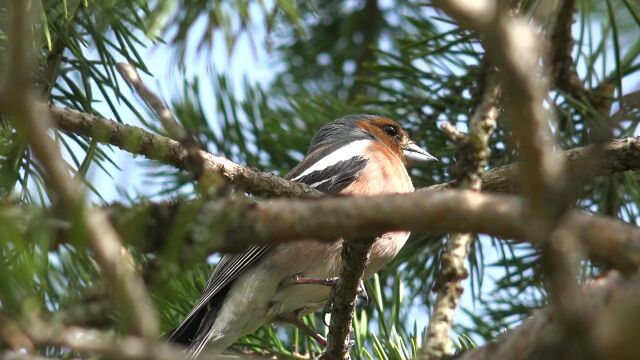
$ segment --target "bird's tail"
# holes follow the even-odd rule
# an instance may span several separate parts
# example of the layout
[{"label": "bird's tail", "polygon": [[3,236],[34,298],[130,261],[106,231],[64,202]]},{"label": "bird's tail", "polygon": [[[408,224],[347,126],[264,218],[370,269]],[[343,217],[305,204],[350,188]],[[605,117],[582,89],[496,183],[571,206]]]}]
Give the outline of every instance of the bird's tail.
[{"label": "bird's tail", "polygon": [[208,308],[204,307],[190,316],[187,318],[179,325],[171,331],[167,341],[173,343],[185,346],[186,347],[191,347],[198,334],[198,331],[201,326],[201,323]]},{"label": "bird's tail", "polygon": [[[170,342],[182,345],[189,348],[188,352],[191,358],[194,358],[200,354],[207,344],[211,342],[211,332],[221,306],[222,301],[214,301],[220,299],[212,299],[213,301],[192,313],[177,327],[169,334],[168,341]],[[220,352],[225,349],[223,347]],[[207,352],[209,356],[209,349]]]}]

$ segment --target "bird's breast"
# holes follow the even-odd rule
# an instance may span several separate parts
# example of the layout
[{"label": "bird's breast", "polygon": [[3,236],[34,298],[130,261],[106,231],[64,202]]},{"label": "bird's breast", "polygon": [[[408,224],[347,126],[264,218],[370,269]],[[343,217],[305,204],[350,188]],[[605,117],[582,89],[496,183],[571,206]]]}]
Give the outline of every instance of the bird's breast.
[{"label": "bird's breast", "polygon": [[368,150],[367,164],[357,179],[341,192],[341,194],[360,196],[413,192],[414,188],[409,175],[404,164],[399,156],[395,154],[384,145],[374,142]]}]

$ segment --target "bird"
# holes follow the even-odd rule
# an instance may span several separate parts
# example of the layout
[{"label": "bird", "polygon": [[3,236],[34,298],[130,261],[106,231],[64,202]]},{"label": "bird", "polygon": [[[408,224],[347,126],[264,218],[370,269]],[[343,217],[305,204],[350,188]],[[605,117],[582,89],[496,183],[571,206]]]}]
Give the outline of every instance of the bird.
[{"label": "bird", "polygon": [[[342,239],[330,243],[302,240],[271,246],[253,246],[240,253],[225,255],[219,262],[205,285],[202,295],[182,322],[170,333],[168,341],[189,347],[189,356],[196,357],[206,348],[208,354],[219,354],[241,337],[253,332],[263,325],[276,321],[287,321],[297,326],[320,342],[324,339],[300,322],[300,317],[322,308],[331,295],[330,287],[317,284],[331,285],[327,279],[336,279],[340,275]],[[325,124],[313,136],[306,155],[284,178],[306,184],[329,195],[362,196],[414,192],[414,187],[406,167],[411,163],[433,161],[437,159],[417,145],[397,122],[382,116],[360,114],[345,116]],[[406,231],[394,231],[379,236],[373,243],[365,270],[365,278],[371,276],[394,258],[405,243],[410,233]]]}]

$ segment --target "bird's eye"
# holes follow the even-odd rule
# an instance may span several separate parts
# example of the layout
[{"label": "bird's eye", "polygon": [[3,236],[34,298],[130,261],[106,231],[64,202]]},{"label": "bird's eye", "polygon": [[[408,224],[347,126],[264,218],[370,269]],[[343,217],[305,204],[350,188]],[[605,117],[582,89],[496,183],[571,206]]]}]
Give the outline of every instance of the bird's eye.
[{"label": "bird's eye", "polygon": [[393,137],[399,136],[398,135],[398,130],[395,126],[389,125],[387,125],[383,127],[383,130],[389,135]]}]

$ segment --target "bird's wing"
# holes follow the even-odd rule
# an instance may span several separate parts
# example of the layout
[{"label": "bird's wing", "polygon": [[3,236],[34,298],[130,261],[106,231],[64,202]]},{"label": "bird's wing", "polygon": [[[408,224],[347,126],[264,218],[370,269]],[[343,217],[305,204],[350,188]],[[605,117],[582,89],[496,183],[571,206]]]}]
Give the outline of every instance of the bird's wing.
[{"label": "bird's wing", "polygon": [[[228,286],[241,274],[261,259],[269,250],[270,246],[252,246],[241,253],[225,255],[218,264],[206,284],[201,297],[182,323],[170,335],[169,341],[186,344],[191,343],[199,328],[199,321],[192,321],[198,318],[197,314],[207,309],[215,298],[224,297]],[[329,151],[324,148],[309,154],[285,178],[307,184],[327,194],[336,194],[356,180],[366,165],[367,159],[364,155],[356,152],[353,157],[347,158],[334,156],[333,160],[320,165],[321,160],[326,159],[340,149]]]}]

